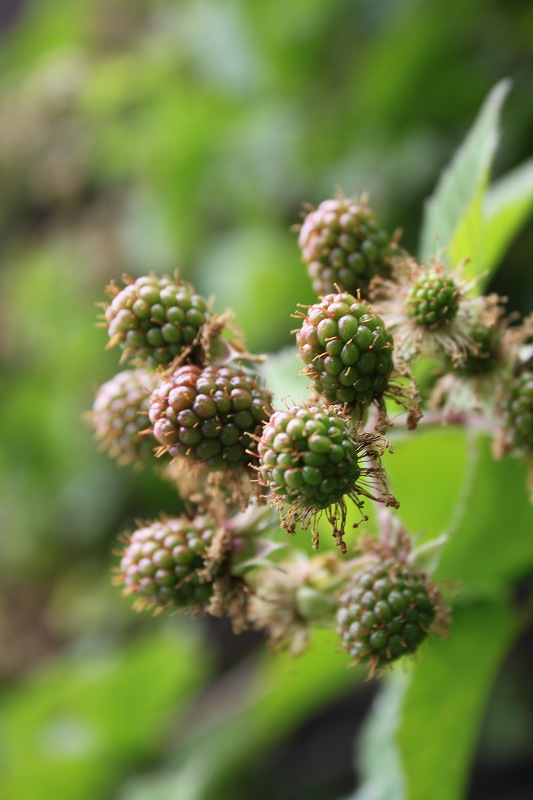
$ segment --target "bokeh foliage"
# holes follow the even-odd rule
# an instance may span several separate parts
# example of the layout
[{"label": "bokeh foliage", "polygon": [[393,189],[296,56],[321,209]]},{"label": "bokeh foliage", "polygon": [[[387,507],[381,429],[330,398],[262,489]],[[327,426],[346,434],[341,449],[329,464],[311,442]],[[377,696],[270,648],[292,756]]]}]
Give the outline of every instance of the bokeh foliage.
[{"label": "bokeh foliage", "polygon": [[[0,795],[8,800],[37,797],[204,800],[272,796],[325,800],[352,790],[356,777],[318,768],[299,784],[267,781],[260,762],[322,707],[360,684],[361,673],[346,670],[330,633],[297,663],[258,650],[221,677],[220,654],[198,620],[136,618],[109,579],[117,533],[137,519],[177,510],[176,496],[152,471],[119,470],[98,452],[80,417],[91,405],[95,388],[116,371],[116,358],[104,350],[105,334],[94,327],[96,307],[110,278],[179,269],[205,294],[215,293],[217,310],[232,306],[253,350],[273,353],[292,342],[290,313],[313,298],[290,227],[299,221],[302,201],[318,202],[340,187],[349,195],[367,190],[380,217],[390,228],[402,227],[404,245],[416,251],[423,217],[430,235],[452,236],[466,205],[461,201],[447,232],[421,210],[492,86],[508,75],[513,83],[503,114],[503,133],[489,185],[501,101],[489,109],[484,146],[476,139],[466,188],[470,223],[455,240],[457,258],[476,252],[475,270],[499,266],[490,283],[510,295],[510,306],[526,314],[533,308],[533,286],[528,272],[533,233],[527,229],[503,252],[531,210],[531,105],[533,13],[530,3],[468,0],[460,4],[411,0],[304,1],[104,0],[27,1],[13,27],[3,32],[0,60],[0,345],[1,380],[0,450],[0,671],[3,681],[0,699]],[[405,675],[394,675],[361,743],[360,799],[462,798],[490,689],[506,652],[525,623],[512,602],[514,586],[532,572],[531,509],[526,502],[524,468],[512,460],[493,464],[486,440],[467,438],[461,431],[430,430],[411,441],[399,438],[387,463],[405,522],[424,539],[452,533],[437,574],[455,585],[459,597],[450,642],[434,642]],[[280,397],[293,393],[294,357],[292,350],[267,365]],[[517,702],[502,720],[521,750],[531,744],[511,717]],[[383,785],[383,754],[390,755],[390,775],[398,779]],[[438,742],[427,736],[441,717]]]}]

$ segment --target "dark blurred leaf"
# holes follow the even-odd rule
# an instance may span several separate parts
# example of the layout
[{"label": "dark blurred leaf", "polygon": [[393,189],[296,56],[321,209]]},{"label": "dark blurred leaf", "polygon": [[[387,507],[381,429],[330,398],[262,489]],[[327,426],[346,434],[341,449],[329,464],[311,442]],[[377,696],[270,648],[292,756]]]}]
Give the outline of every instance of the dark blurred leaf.
[{"label": "dark blurred leaf", "polygon": [[216,800],[233,795],[225,787],[233,782],[239,783],[239,776],[269,747],[278,742],[311,714],[360,680],[363,672],[347,669],[347,656],[338,651],[334,632],[316,632],[310,649],[297,659],[287,654],[264,653],[252,663],[243,664],[214,686],[195,715],[196,725],[192,719],[190,733],[181,743],[176,756],[179,766],[176,770],[141,780],[135,779],[119,796],[119,800],[143,800],[148,797],[160,800]]},{"label": "dark blurred leaf", "polygon": [[0,773],[0,794],[4,800],[40,800],[44,797],[52,797],[56,800],[91,800],[105,796],[128,769],[156,755],[168,724],[181,713],[186,696],[204,681],[208,673],[205,654],[201,656],[198,643],[184,629],[155,633],[129,646],[99,654],[93,652],[63,657],[35,676],[19,684],[2,697],[0,704],[0,755],[2,766]]}]

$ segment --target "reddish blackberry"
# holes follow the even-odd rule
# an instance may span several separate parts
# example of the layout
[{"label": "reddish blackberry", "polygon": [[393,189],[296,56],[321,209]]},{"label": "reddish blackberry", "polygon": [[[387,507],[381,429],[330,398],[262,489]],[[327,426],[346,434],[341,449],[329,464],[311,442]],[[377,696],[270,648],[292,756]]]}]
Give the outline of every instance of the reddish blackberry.
[{"label": "reddish blackberry", "polygon": [[87,416],[103,449],[113,458],[124,464],[131,463],[141,464],[149,459],[153,454],[155,442],[151,434],[146,435],[146,430],[149,426],[148,411],[150,404],[150,396],[160,382],[160,377],[153,372],[143,369],[121,371],[100,387],[97,393],[92,410]]},{"label": "reddish blackberry", "polygon": [[388,276],[391,270],[391,262],[396,246],[386,231],[380,227],[374,213],[367,205],[365,200],[338,198],[324,201],[307,215],[300,229],[298,242],[316,293],[320,296],[340,290],[354,293],[359,289],[364,296],[372,279],[377,275]]},{"label": "reddish blackberry", "polygon": [[348,293],[328,294],[319,302],[309,307],[296,338],[302,359],[305,365],[305,373],[312,378],[316,390],[331,403],[345,403],[363,408],[382,396],[388,384],[393,368],[393,340],[382,319],[366,305]]},{"label": "reddish blackberry", "polygon": [[202,329],[211,316],[205,299],[196,293],[190,284],[167,276],[160,277],[150,275],[129,283],[121,290],[112,284],[108,290],[114,297],[106,307],[105,314],[110,340],[108,347],[119,344],[123,351],[123,357],[153,366],[168,364],[199,340]]},{"label": "reddish blackberry", "polygon": [[369,564],[354,575],[352,580],[339,597],[339,608],[337,614],[337,628],[343,646],[356,662],[363,662],[369,665],[371,674],[385,667],[402,656],[414,652],[427,636],[436,618],[439,605],[438,594],[424,573],[394,558]]},{"label": "reddish blackberry", "polygon": [[324,509],[334,528],[333,534],[342,552],[346,549],[342,539],[346,516],[345,497],[349,497],[360,509],[366,496],[389,505],[398,505],[388,491],[384,472],[379,462],[379,456],[385,447],[383,438],[375,434],[354,435],[343,418],[330,409],[313,406],[293,406],[287,410],[275,412],[265,426],[258,445],[260,482],[270,490],[272,500],[281,511],[288,505],[289,509],[282,517],[282,524],[291,533],[298,520],[305,528]]},{"label": "reddish blackberry", "polygon": [[220,367],[210,366],[203,369],[193,365],[187,365],[178,369],[164,380],[152,395],[149,417],[154,427],[153,432],[156,439],[174,456],[186,456],[189,461],[204,465],[211,470],[245,467],[251,462],[250,450],[256,450],[255,436],[260,433],[261,423],[267,420],[271,412],[271,393],[262,386],[258,376],[241,368],[228,366]]},{"label": "reddish blackberry", "polygon": [[146,609],[158,612],[167,609],[196,611],[208,604],[212,594],[212,581],[205,569],[207,553],[217,530],[215,523],[209,517],[199,516],[191,520],[183,517],[156,521],[135,531],[129,537],[120,562],[117,582],[122,583],[126,594],[134,594],[137,598],[137,607],[141,610]]}]

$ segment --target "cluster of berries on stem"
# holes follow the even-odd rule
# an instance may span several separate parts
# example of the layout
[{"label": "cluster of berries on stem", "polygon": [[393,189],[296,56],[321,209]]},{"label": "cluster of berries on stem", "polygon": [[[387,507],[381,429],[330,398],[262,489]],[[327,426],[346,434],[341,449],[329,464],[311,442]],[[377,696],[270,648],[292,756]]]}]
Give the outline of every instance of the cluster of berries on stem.
[{"label": "cluster of berries on stem", "polygon": [[[115,578],[139,610],[202,612],[230,617],[236,631],[250,626],[267,632],[271,645],[299,653],[308,646],[311,629],[322,624],[337,628],[340,643],[355,663],[366,663],[370,676],[417,649],[431,632],[444,635],[448,624],[447,604],[430,577],[418,564],[418,551],[393,510],[400,506],[389,487],[383,456],[393,450],[386,436],[394,421],[413,431],[425,410],[445,421],[457,413],[491,415],[498,432],[494,450],[499,457],[512,450],[533,461],[533,368],[523,353],[533,334],[533,317],[517,325],[505,312],[504,301],[495,295],[479,296],[475,283],[462,279],[463,264],[449,271],[439,256],[429,265],[419,264],[399,246],[399,235],[384,231],[365,197],[329,199],[308,212],[298,230],[301,255],[318,296],[316,302],[295,312],[300,327],[294,331],[303,373],[311,382],[308,401],[278,407],[261,374],[262,357],[251,355],[229,312],[221,315],[179,275],[125,278],[123,287],[111,284],[101,320],[109,335],[108,347],[119,347],[128,366],[99,389],[88,418],[102,448],[121,463],[165,465],[162,475],[174,485],[187,512],[146,522],[124,536]],[[312,556],[279,540],[279,529],[304,537],[310,527],[313,550],[319,547],[319,534],[329,530],[338,550]],[[370,506],[380,508],[377,537],[358,537],[350,531],[367,521]],[[415,376],[419,358],[434,360],[434,375],[420,387]]]}]

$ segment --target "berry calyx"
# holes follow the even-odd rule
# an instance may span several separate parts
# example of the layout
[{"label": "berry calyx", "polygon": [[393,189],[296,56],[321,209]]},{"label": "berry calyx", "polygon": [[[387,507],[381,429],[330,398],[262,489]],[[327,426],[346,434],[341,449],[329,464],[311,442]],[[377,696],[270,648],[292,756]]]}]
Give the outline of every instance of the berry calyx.
[{"label": "berry calyx", "polygon": [[248,610],[248,620],[256,629],[268,632],[269,644],[273,650],[286,649],[296,656],[308,648],[312,628],[330,623],[336,611],[335,595],[342,578],[342,562],[331,552],[310,558],[299,552],[294,556],[278,563],[275,568],[262,569],[251,578],[253,590]]},{"label": "berry calyx", "polygon": [[[259,482],[270,491],[270,499],[282,513],[282,526],[292,534],[297,521],[305,528],[324,510],[333,527],[333,535],[342,552],[347,551],[343,538],[346,517],[346,497],[351,499],[360,509],[364,504],[364,497],[369,497],[389,505],[398,505],[394,497],[388,492],[384,470],[378,460],[386,446],[385,440],[376,434],[354,434],[344,419],[331,409],[314,406],[294,406],[284,411],[276,411],[265,426],[257,447],[259,459]],[[318,547],[318,534],[314,531],[313,544]]]},{"label": "berry calyx", "polygon": [[431,584],[425,573],[395,558],[368,564],[354,575],[350,583],[339,596],[339,608],[337,614],[337,628],[343,648],[353,657],[355,663],[362,662],[369,665],[371,677],[376,670],[381,670],[404,655],[413,653],[427,637],[436,619],[440,605],[438,592]]},{"label": "berry calyx", "polygon": [[150,404],[150,396],[160,382],[160,377],[155,373],[145,369],[122,371],[100,387],[95,398],[92,411],[87,414],[88,422],[94,430],[103,450],[122,464],[134,463],[140,466],[151,458],[156,443],[148,430],[148,411]]},{"label": "berry calyx", "polygon": [[298,243],[315,291],[319,296],[341,290],[353,293],[359,290],[364,296],[372,279],[378,275],[389,276],[391,269],[391,259],[394,254],[396,245],[388,234],[380,225],[374,213],[363,200],[339,198],[326,200],[306,216],[300,229]]},{"label": "berry calyx", "polygon": [[261,430],[261,424],[269,418],[271,411],[271,393],[263,387],[258,376],[239,367],[226,366],[222,367],[210,366],[202,369],[194,365],[185,365],[166,377],[152,395],[149,415],[155,437],[172,456],[186,457],[190,463],[200,464],[211,470],[235,469],[247,467],[250,463],[256,447],[256,438]]},{"label": "berry calyx", "polygon": [[166,276],[160,277],[149,275],[128,283],[122,290],[112,284],[108,289],[113,298],[105,308],[105,318],[110,339],[108,347],[119,344],[123,352],[123,358],[152,366],[167,365],[198,342],[203,328],[211,316],[206,300],[195,292],[191,285],[183,281]]},{"label": "berry calyx", "polygon": [[316,391],[332,403],[346,403],[363,409],[382,396],[386,389],[393,369],[393,340],[381,317],[374,313],[370,307],[352,295],[345,292],[328,294],[317,303],[309,307],[296,338],[301,357],[305,365],[304,371],[313,381]]}]

